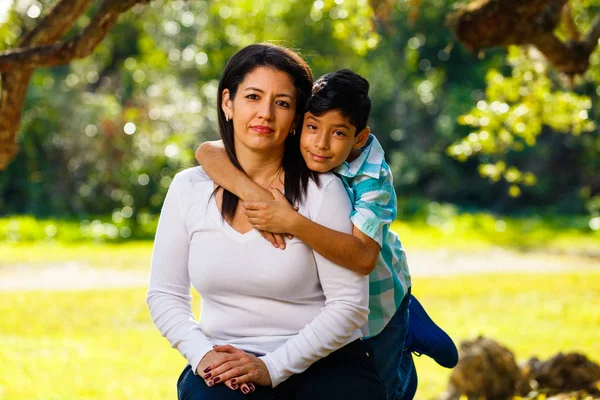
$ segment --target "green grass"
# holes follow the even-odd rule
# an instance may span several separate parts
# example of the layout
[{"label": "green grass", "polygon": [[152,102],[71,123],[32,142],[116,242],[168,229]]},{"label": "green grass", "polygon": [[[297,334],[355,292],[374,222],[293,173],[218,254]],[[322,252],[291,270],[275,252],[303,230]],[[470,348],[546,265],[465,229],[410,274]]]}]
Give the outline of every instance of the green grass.
[{"label": "green grass", "polygon": [[70,262],[95,267],[113,269],[148,269],[150,264],[153,241],[135,241],[120,243],[98,243],[94,242],[72,243],[66,243],[55,241],[36,242],[0,243],[0,267],[10,265],[27,265],[28,267],[43,266],[50,264],[58,264]]},{"label": "green grass", "polygon": [[[145,302],[145,288],[67,292],[3,292],[0,308],[0,399],[156,399],[175,398],[175,383],[185,362],[160,334],[151,322]],[[600,272],[561,274],[511,274],[432,278],[419,278],[414,287],[414,291],[434,319],[458,341],[482,334],[497,339],[515,352],[520,361],[534,355],[546,358],[560,351],[583,351],[599,362],[600,355]],[[425,357],[416,359],[420,382],[417,399],[427,399],[437,396],[445,387],[449,373]],[[198,300],[196,296],[194,308],[198,310]]]}]

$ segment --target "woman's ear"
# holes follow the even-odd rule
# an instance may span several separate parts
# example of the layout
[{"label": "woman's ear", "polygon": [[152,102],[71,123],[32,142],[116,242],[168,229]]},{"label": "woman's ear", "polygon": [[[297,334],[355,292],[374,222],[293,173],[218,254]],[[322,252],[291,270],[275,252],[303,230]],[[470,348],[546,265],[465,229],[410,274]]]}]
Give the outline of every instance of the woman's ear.
[{"label": "woman's ear", "polygon": [[230,97],[230,93],[228,88],[227,90],[227,88],[223,90],[222,95],[222,102],[221,104],[222,110],[229,120],[230,118],[231,120],[233,111],[232,108],[232,101]]},{"label": "woman's ear", "polygon": [[355,139],[355,143],[353,147],[355,149],[359,149],[363,147],[367,141],[369,137],[370,133],[370,129],[367,125],[360,133],[359,132]]}]

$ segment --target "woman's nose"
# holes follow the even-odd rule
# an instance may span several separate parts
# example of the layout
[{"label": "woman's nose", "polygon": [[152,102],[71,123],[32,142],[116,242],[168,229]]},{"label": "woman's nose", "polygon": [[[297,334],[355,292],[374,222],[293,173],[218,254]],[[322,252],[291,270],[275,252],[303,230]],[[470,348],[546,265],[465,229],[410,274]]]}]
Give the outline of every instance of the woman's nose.
[{"label": "woman's nose", "polygon": [[266,120],[270,120],[273,116],[273,104],[270,102],[265,101],[259,105],[258,116]]}]

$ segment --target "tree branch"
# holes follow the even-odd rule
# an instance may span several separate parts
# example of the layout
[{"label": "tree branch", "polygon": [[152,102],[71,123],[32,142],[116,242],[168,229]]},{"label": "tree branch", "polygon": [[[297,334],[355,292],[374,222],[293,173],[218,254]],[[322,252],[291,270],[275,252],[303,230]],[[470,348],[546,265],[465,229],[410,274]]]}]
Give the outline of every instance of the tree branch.
[{"label": "tree branch", "polygon": [[[97,12],[103,17],[93,19],[82,33],[66,42],[45,46],[29,48],[19,48],[0,53],[0,72],[8,72],[16,70],[18,68],[32,68],[62,65],[70,63],[72,60],[85,58],[91,54],[95,48],[104,38],[121,13],[120,8],[115,9],[111,2],[105,2],[102,8]],[[141,1],[129,1],[134,4]],[[118,2],[121,5],[128,2]]]},{"label": "tree branch", "polygon": [[566,0],[515,0],[511,2],[499,0],[477,0],[461,8],[456,12],[448,16],[447,23],[461,43],[474,52],[491,47],[506,47],[510,45],[534,45],[546,58],[556,70],[571,76],[584,73],[589,68],[589,57],[597,45],[600,34],[600,17],[596,18],[584,40],[574,39],[563,41],[558,38],[554,32],[561,18],[567,14],[566,24],[572,38],[579,38],[579,34],[575,27],[569,25],[570,9]]},{"label": "tree branch", "polygon": [[597,45],[600,38],[600,15],[597,15],[593,21],[588,32],[585,37],[583,41],[586,47],[590,54],[592,53]]},{"label": "tree branch", "polygon": [[581,35],[574,21],[572,13],[572,9],[569,3],[566,3],[563,8],[562,13],[562,18],[564,22],[569,35],[570,40],[576,40],[574,41],[580,40]]},{"label": "tree branch", "polygon": [[64,64],[76,58],[83,58],[90,54],[103,39],[122,13],[138,3],[145,4],[151,0],[104,0],[90,23],[80,35],[64,43],[55,44],[73,25],[90,4],[92,0],[61,0],[52,8],[33,30],[23,35],[17,49],[0,54],[0,73],[2,88],[0,95],[0,170],[4,169],[17,152],[16,135],[19,129],[22,110],[33,68],[40,66]]},{"label": "tree branch", "polygon": [[43,45],[52,43],[61,38],[73,25],[78,18],[83,14],[93,0],[62,0],[52,7],[41,21],[36,25],[34,29],[24,34],[19,42],[18,47],[26,47]]}]

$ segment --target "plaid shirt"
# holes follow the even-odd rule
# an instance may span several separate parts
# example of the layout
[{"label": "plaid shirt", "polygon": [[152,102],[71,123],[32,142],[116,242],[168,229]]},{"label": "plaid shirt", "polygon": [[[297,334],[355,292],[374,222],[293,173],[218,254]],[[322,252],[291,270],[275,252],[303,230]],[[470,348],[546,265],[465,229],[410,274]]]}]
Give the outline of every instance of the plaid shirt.
[{"label": "plaid shirt", "polygon": [[374,135],[370,135],[359,157],[350,163],[345,162],[334,171],[342,178],[354,208],[350,216],[354,226],[382,246],[375,269],[369,276],[370,295],[369,304],[370,311],[368,323],[362,329],[366,338],[375,336],[381,332],[399,307],[406,292],[411,285],[411,279],[404,250],[397,234],[389,229],[396,216],[397,210],[397,201],[390,169],[384,158],[384,151]]}]

